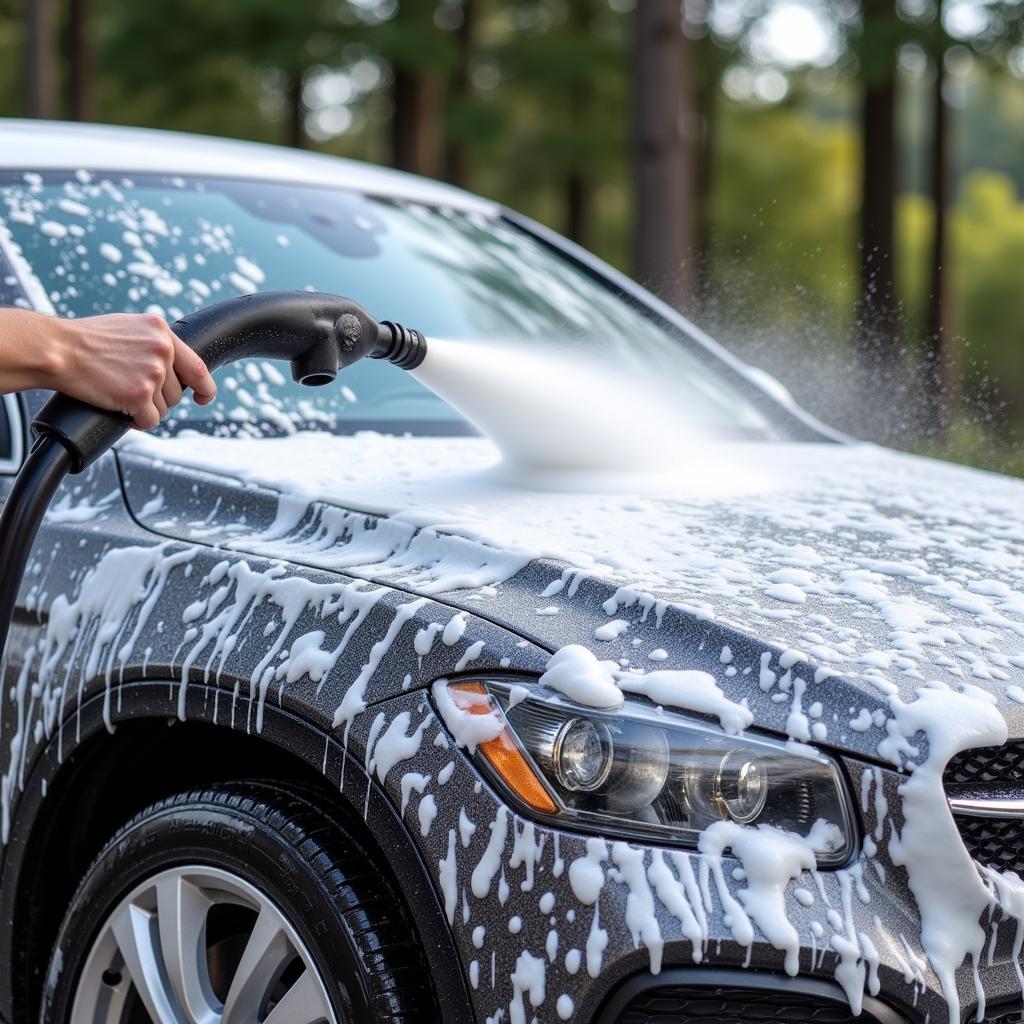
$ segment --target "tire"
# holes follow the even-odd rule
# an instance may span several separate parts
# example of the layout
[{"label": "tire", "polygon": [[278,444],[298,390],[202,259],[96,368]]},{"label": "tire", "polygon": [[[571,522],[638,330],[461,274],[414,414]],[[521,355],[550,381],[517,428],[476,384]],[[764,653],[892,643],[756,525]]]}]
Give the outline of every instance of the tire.
[{"label": "tire", "polygon": [[[44,986],[40,1018],[43,1024],[136,1024],[153,1020],[238,1020],[293,1024],[324,1020],[331,1024],[422,1024],[439,1020],[428,972],[411,919],[390,878],[380,874],[376,859],[309,798],[272,783],[225,783],[163,799],[142,811],[114,835],[80,883],[57,936]],[[144,970],[149,953],[164,965],[194,964],[194,968]],[[262,960],[253,954],[271,933],[274,938]],[[162,998],[175,1007],[154,1014]],[[226,1001],[234,1011],[221,1015]]]}]

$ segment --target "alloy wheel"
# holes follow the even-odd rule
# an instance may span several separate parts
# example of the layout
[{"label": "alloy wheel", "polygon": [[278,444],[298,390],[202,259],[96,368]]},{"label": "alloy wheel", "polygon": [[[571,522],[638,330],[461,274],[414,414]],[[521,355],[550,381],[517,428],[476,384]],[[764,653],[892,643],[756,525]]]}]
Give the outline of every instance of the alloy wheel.
[{"label": "alloy wheel", "polygon": [[264,894],[235,874],[208,866],[184,866],[167,869],[147,879],[120,902],[102,926],[90,950],[75,993],[71,1024],[338,1024],[323,981],[305,944],[277,906]]}]

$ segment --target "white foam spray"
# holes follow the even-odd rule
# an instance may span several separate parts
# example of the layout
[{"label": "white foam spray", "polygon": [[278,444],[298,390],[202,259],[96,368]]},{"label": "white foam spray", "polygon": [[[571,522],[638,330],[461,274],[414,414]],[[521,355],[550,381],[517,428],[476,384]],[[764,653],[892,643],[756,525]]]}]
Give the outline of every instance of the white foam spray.
[{"label": "white foam spray", "polygon": [[[573,352],[556,344],[536,348],[489,343],[484,345],[430,338],[426,360],[412,374],[458,411],[501,449],[506,474],[529,479],[534,486],[548,474],[564,488],[566,472],[588,474],[599,479],[605,474],[651,476],[673,473],[699,449],[700,429],[684,410],[678,379],[674,392],[651,371],[633,366],[617,368],[598,361],[582,346]],[[593,352],[607,356],[599,346]]]}]

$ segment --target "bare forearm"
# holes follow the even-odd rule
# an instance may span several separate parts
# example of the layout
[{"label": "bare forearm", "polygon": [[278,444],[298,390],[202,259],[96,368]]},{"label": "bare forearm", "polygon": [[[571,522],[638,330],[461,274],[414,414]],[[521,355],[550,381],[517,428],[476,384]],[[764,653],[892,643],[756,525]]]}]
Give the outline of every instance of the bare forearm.
[{"label": "bare forearm", "polygon": [[59,389],[61,380],[67,368],[70,340],[66,322],[26,310],[0,308],[0,395],[32,388]]},{"label": "bare forearm", "polygon": [[64,320],[18,309],[0,309],[0,394],[36,387],[57,390],[93,405],[126,414],[142,429],[153,427],[182,396],[184,386],[193,388],[195,400],[201,404],[211,401],[217,390],[204,362],[175,336],[163,318],[148,314],[113,314]]}]

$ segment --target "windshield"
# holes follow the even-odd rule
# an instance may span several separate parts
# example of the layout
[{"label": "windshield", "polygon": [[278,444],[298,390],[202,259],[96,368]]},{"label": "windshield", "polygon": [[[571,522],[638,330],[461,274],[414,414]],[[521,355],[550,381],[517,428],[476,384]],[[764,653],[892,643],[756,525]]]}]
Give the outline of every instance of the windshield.
[{"label": "windshield", "polygon": [[[499,217],[364,195],[350,191],[283,184],[143,176],[94,176],[80,172],[0,176],[0,245],[19,247],[58,315],[81,316],[116,311],[155,311],[173,321],[210,302],[253,291],[303,289],[340,293],[357,300],[375,316],[422,330],[428,336],[467,342],[568,349],[610,369],[624,387],[641,386],[644,379],[671,380],[690,418],[714,437],[760,439],[787,437],[787,430],[746,397],[707,356],[692,351],[628,301],[543,242]],[[366,359],[347,370],[337,384],[318,390],[292,383],[286,365],[246,360],[219,371],[220,401],[207,408],[184,402],[161,428],[169,433],[188,428],[223,434],[274,435],[312,428],[347,433],[368,428],[390,433],[453,434],[472,432],[461,416],[409,375],[385,363]]]}]

